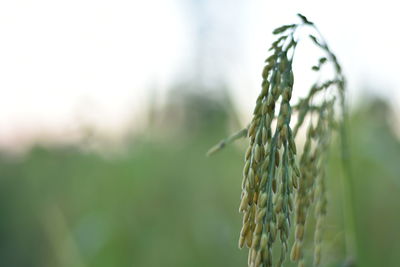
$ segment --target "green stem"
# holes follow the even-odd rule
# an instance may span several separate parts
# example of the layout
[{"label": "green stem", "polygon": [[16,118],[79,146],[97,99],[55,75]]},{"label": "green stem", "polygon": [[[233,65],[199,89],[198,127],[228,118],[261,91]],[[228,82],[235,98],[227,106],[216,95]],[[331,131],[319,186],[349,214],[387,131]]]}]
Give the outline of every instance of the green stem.
[{"label": "green stem", "polygon": [[347,115],[346,106],[342,97],[341,102],[343,113],[343,121],[342,126],[340,130],[341,138],[341,149],[343,169],[344,174],[343,177],[343,190],[344,196],[343,207],[345,227],[345,236],[347,256],[351,258],[357,259],[357,241],[354,206],[355,204],[354,190],[354,186],[352,178],[353,177],[352,172],[350,152],[349,148],[347,132],[347,127],[348,119]]},{"label": "green stem", "polygon": [[207,156],[210,156],[224,148],[227,145],[231,143],[232,143],[238,139],[245,137],[247,134],[248,128],[245,128],[233,134],[227,138],[222,140],[216,145],[211,148],[207,153]]}]

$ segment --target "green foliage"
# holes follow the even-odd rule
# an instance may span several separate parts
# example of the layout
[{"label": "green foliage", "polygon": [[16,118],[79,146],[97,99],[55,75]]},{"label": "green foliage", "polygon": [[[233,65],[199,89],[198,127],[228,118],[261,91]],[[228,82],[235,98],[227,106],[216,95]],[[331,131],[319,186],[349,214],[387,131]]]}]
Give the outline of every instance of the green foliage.
[{"label": "green foliage", "polygon": [[[36,148],[22,158],[14,159],[1,155],[0,160],[0,266],[31,267],[103,267],[116,266],[120,267],[143,266],[149,267],[168,266],[244,266],[247,260],[243,253],[237,253],[237,230],[240,226],[240,219],[236,207],[238,200],[243,145],[227,147],[225,152],[210,158],[204,157],[204,152],[216,138],[228,132],[226,121],[221,120],[227,111],[215,102],[212,111],[205,105],[206,114],[217,117],[219,125],[208,125],[207,132],[201,131],[196,135],[186,130],[191,125],[175,126],[177,131],[170,135],[164,126],[136,137],[128,147],[126,154],[105,158],[95,153],[88,153],[77,147]],[[399,175],[400,142],[393,132],[388,121],[392,114],[382,102],[362,101],[363,105],[350,116],[351,128],[350,141],[354,171],[356,219],[359,242],[358,265],[364,267],[397,266],[400,261],[400,233],[397,228],[400,223],[400,182]],[[342,192],[340,180],[342,169],[340,153],[335,149],[330,157],[327,179],[329,211],[324,236],[324,249],[323,266],[342,267],[346,258],[344,247],[344,230],[342,214]],[[201,113],[202,109],[200,105],[194,112]],[[309,232],[304,238],[313,240]],[[332,147],[337,147],[335,138]],[[311,260],[308,252],[305,259]],[[202,122],[191,122],[198,126]],[[309,215],[310,222],[315,216]]]}]

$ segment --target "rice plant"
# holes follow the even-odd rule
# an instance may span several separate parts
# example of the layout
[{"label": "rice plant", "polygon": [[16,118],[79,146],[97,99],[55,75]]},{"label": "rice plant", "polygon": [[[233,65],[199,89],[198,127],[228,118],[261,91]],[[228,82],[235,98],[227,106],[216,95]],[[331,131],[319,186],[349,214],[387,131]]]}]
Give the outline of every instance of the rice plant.
[{"label": "rice plant", "polygon": [[[300,23],[281,26],[273,31],[277,39],[272,44],[269,50],[271,54],[265,61],[262,77],[261,91],[256,101],[252,119],[249,125],[216,145],[208,152],[209,156],[239,138],[247,136],[249,143],[244,160],[241,200],[239,210],[243,215],[243,223],[239,238],[239,248],[249,247],[248,266],[282,266],[288,257],[300,267],[312,265],[304,260],[304,240],[307,215],[313,211],[315,215],[313,256],[313,266],[319,266],[321,261],[321,253],[322,233],[327,206],[325,179],[327,156],[332,135],[337,129],[344,134],[345,79],[337,59],[313,22],[299,13]],[[321,57],[311,69],[317,73],[329,66],[333,69],[331,77],[325,80],[318,79],[309,89],[307,95],[293,103],[292,95],[295,78],[292,67],[293,61],[303,28],[309,28],[315,35],[309,35],[310,40],[326,55]],[[296,141],[303,133],[305,141],[303,147],[299,149]],[[293,234],[294,242],[288,242]],[[281,251],[273,254],[273,249]]]}]

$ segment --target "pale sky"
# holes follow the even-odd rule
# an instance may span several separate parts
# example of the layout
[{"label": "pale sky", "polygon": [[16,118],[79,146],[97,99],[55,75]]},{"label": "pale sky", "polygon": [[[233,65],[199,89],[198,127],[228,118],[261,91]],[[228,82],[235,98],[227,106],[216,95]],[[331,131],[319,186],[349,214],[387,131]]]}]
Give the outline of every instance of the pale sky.
[{"label": "pale sky", "polygon": [[[351,103],[367,90],[390,97],[392,104],[400,104],[400,77],[398,70],[400,39],[398,33],[399,19],[397,1],[310,1],[222,0],[206,1],[205,10],[194,12],[191,8],[196,1],[168,0],[125,1],[121,0],[71,0],[67,1],[49,0],[1,0],[0,8],[0,146],[7,147],[28,144],[32,139],[38,137],[63,140],[74,139],[82,124],[93,126],[108,136],[119,136],[133,119],[137,119],[137,125],[141,126],[140,115],[153,89],[160,95],[178,80],[187,67],[194,52],[196,36],[194,18],[200,14],[203,25],[211,33],[208,49],[214,50],[220,68],[214,72],[223,78],[233,90],[234,99],[243,115],[250,111],[259,89],[261,68],[272,38],[270,33],[275,27],[296,21],[296,13],[300,12],[316,23],[341,62],[348,78]],[[306,61],[314,53],[305,46],[303,53],[299,55],[298,62]],[[299,74],[299,84],[305,83],[308,78],[307,74]],[[213,63],[207,61],[212,72]]]}]

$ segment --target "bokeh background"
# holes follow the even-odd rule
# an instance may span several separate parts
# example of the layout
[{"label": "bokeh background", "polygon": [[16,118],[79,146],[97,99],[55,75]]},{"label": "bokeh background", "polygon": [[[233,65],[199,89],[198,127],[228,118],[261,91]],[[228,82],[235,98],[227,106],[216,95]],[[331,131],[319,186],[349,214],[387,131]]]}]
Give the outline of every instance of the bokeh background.
[{"label": "bokeh background", "polygon": [[[323,266],[366,266],[400,266],[400,125],[399,112],[400,96],[398,16],[395,1],[292,1],[162,0],[137,1],[51,0],[2,0],[0,4],[0,266],[64,267],[157,266],[247,266],[247,252],[236,247],[242,218],[238,211],[245,140],[239,141],[212,157],[205,157],[206,151],[221,139],[247,124],[260,87],[262,67],[269,45],[273,41],[272,30],[278,26],[296,21],[296,13],[301,12],[317,24],[342,64],[348,80],[349,124],[349,148],[353,173],[352,201],[344,203],[343,172],[338,138],[333,138],[328,171],[328,208],[323,247]],[[302,95],[314,79],[309,69],[319,55],[306,43],[299,49],[295,67],[297,97]],[[343,207],[349,205],[354,212],[357,258],[346,256]],[[311,247],[306,248],[307,255],[311,255]]]}]

